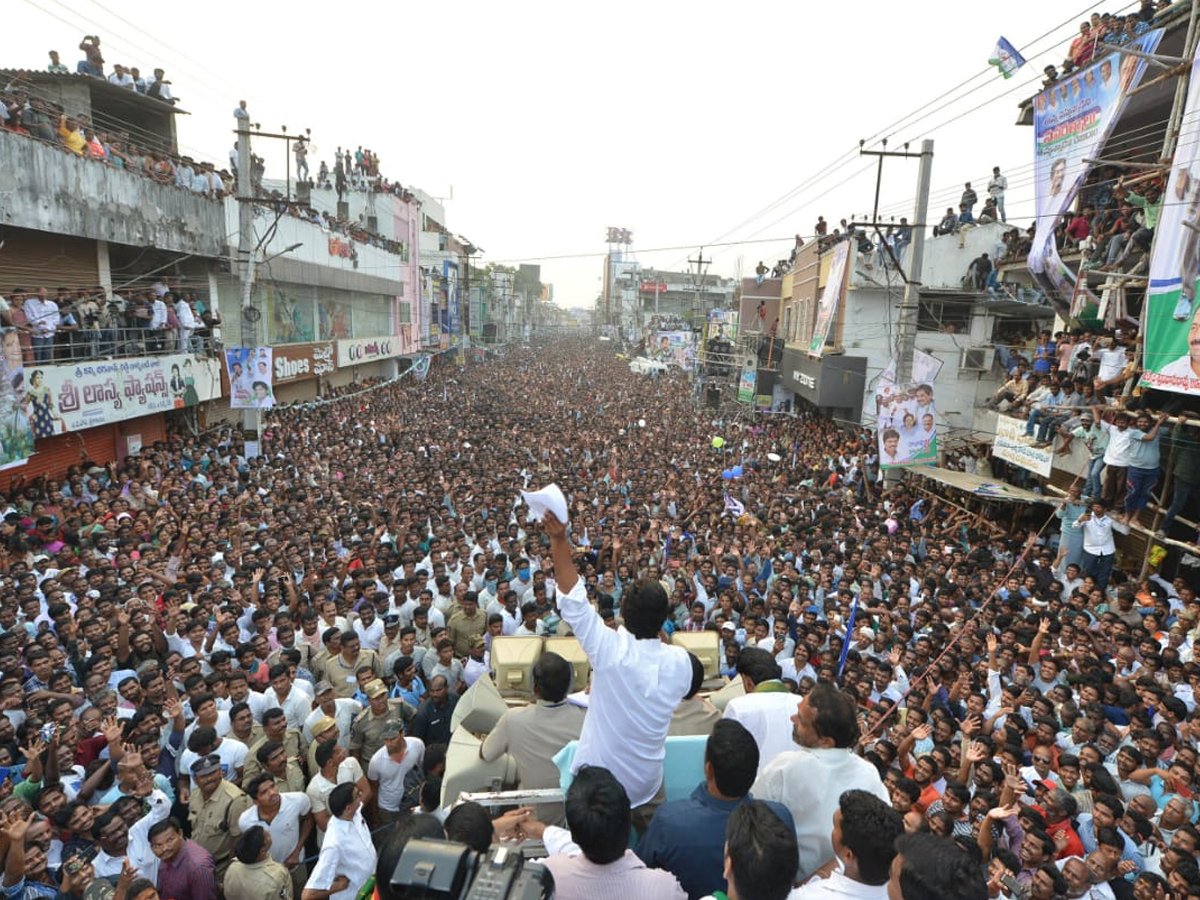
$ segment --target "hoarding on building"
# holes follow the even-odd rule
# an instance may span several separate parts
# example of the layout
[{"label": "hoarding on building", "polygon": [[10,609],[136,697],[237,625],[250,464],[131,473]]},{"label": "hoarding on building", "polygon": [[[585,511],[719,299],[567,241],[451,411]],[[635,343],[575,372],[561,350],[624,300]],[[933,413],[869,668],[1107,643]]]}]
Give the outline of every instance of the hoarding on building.
[{"label": "hoarding on building", "polygon": [[997,431],[993,446],[993,455],[1000,459],[1044,477],[1050,477],[1052,466],[1053,452],[1051,447],[1041,448],[1032,446],[1032,440],[1025,435],[1025,425],[1024,421],[1001,415],[997,419]]},{"label": "hoarding on building", "polygon": [[115,422],[191,406],[220,397],[219,361],[214,359],[199,359],[189,354],[174,354],[158,357],[142,357],[99,362],[83,365],[48,365],[28,368],[29,387],[41,391],[33,382],[38,379],[46,391],[40,402],[47,406],[45,416],[49,424],[48,432],[37,436],[77,431]]},{"label": "hoarding on building", "polygon": [[361,365],[401,355],[400,342],[395,336],[381,336],[383,337],[337,341],[337,368]]},{"label": "hoarding on building", "polygon": [[[1071,313],[1067,306],[1075,294],[1075,274],[1062,262],[1053,239],[1058,219],[1070,208],[1092,165],[1119,119],[1129,90],[1139,82],[1147,61],[1117,48],[1103,55],[1100,60],[1052,84],[1034,97],[1036,229],[1027,264],[1037,283],[1055,303],[1057,311],[1065,317]],[[1130,45],[1132,49],[1153,54],[1162,36],[1162,28],[1145,33]]]}]

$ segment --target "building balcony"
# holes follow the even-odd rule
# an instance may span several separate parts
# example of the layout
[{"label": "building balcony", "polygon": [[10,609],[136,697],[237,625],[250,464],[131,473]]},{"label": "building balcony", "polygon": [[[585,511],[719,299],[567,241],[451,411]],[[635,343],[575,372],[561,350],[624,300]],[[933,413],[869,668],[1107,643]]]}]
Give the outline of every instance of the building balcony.
[{"label": "building balcony", "polygon": [[0,222],[15,227],[136,246],[146,246],[203,257],[222,257],[228,252],[222,203],[170,185],[162,185],[149,178],[73,154],[27,136],[0,130],[0,158],[6,161],[0,172],[0,193],[5,197]]}]

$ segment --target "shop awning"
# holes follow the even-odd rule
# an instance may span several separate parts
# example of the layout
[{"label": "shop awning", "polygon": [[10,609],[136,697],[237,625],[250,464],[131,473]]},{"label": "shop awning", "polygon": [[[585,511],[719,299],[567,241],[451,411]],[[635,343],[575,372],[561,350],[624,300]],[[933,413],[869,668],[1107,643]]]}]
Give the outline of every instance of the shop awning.
[{"label": "shop awning", "polygon": [[904,467],[911,472],[939,482],[983,499],[1019,502],[1058,504],[1061,500],[1016,487],[999,480],[987,479],[980,476],[944,468],[924,466]]}]

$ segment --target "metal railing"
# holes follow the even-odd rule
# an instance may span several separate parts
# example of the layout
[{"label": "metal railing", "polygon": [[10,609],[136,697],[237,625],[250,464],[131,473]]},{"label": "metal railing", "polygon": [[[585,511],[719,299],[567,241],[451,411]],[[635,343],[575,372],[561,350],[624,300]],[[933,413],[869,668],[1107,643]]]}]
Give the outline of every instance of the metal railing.
[{"label": "metal railing", "polygon": [[49,341],[36,335],[27,340],[23,334],[22,349],[25,365],[47,365],[94,361],[100,359],[108,359],[186,353],[202,356],[215,356],[221,349],[220,340],[208,329],[183,334],[183,329],[173,328],[153,330],[143,327],[120,327],[116,328],[81,328],[77,331],[58,330]]}]

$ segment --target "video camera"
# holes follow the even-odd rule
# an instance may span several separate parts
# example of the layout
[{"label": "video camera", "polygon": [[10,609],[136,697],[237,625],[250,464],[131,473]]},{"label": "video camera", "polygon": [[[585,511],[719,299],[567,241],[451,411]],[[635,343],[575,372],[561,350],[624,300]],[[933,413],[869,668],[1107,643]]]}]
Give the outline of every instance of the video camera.
[{"label": "video camera", "polygon": [[553,878],[549,871],[540,865],[528,865],[518,849],[500,844],[493,844],[485,854],[473,851],[465,844],[447,841],[415,839],[408,842],[393,873],[390,883],[393,890],[403,897],[424,900],[545,900],[553,896]]}]

